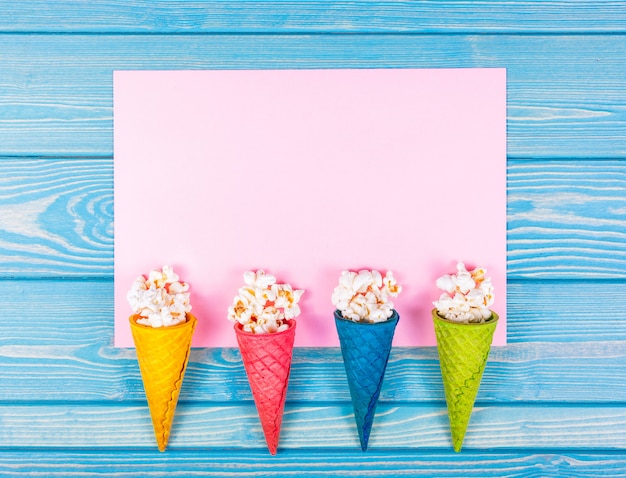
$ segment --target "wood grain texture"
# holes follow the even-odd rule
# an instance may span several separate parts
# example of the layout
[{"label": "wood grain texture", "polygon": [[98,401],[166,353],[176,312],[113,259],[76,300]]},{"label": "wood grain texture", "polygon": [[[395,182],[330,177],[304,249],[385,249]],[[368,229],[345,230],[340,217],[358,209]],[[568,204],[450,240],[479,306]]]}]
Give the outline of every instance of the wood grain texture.
[{"label": "wood grain texture", "polygon": [[[493,348],[477,400],[486,405],[519,403],[550,404],[613,404],[626,402],[626,318],[626,294],[620,294],[624,286],[618,283],[536,283],[526,281],[511,284],[509,302],[519,306],[509,314],[511,345]],[[7,319],[0,322],[0,402],[45,400],[55,402],[90,403],[142,401],[145,397],[134,350],[113,348],[113,318],[112,281],[0,281],[4,293],[0,298],[0,308]],[[181,396],[182,401],[221,404],[252,399],[238,349],[227,348],[199,348],[192,351]],[[381,394],[382,403],[432,403],[444,400],[436,349],[432,347],[393,348]],[[292,402],[349,402],[350,398],[339,348],[295,348],[288,398]],[[522,298],[533,297],[527,309]],[[598,329],[598,317],[602,318],[603,329]],[[597,313],[586,311],[587,306]],[[609,302],[608,297],[619,297]]]},{"label": "wood grain texture", "polygon": [[[623,386],[626,375],[626,344],[615,342],[515,345],[493,349],[484,374],[478,400],[479,404],[492,406],[514,402],[521,404],[614,404],[626,401],[626,392]],[[145,396],[134,351],[92,345],[76,346],[20,346],[2,345],[0,349],[0,377],[3,383],[0,401],[39,401],[83,403],[89,402],[143,400]],[[238,350],[233,349],[192,350],[180,400],[199,402],[213,406],[226,402],[252,399]],[[380,403],[420,403],[443,402],[444,398],[436,348],[415,349],[399,348],[392,351],[381,393]],[[287,400],[303,403],[324,402],[350,402],[350,397],[339,349],[295,349]]]},{"label": "wood grain texture", "polygon": [[36,274],[43,275],[110,275],[113,271],[113,165],[111,159],[69,160],[25,160],[0,158],[0,262],[3,276]]},{"label": "wood grain texture", "polygon": [[508,236],[508,268],[512,276],[559,278],[613,278],[626,276],[626,161],[610,163],[604,162],[588,164],[556,162],[544,163],[540,169],[526,162],[516,162],[509,167],[507,176]]},{"label": "wood grain texture", "polygon": [[53,10],[45,0],[31,0],[26,4],[13,0],[5,0],[0,18],[0,32],[83,32],[106,33],[110,32],[205,33],[247,33],[251,32],[276,33],[354,33],[392,33],[437,32],[443,33],[470,32],[554,32],[565,33],[588,32],[616,33],[626,31],[626,15],[622,1],[545,1],[533,8],[527,1],[477,1],[469,3],[461,1],[417,2],[406,1],[382,2],[354,1],[196,1],[174,2],[161,0],[128,2],[113,0],[98,0],[85,3],[78,0],[56,1]]},{"label": "wood grain texture", "polygon": [[[535,448],[602,450],[626,450],[626,407],[556,407],[528,405],[522,408],[505,406],[475,406],[463,445],[465,450],[490,449],[517,450]],[[121,450],[130,448],[147,451],[156,447],[149,411],[145,403],[109,405],[4,405],[0,410],[3,435],[0,449],[27,448],[43,448],[59,451],[71,448]],[[194,404],[179,402],[167,450],[222,450],[230,453],[246,449],[259,451],[267,450],[254,402],[208,407],[201,403]],[[415,406],[378,404],[368,450],[421,449],[448,451],[451,446],[447,409],[443,403]],[[297,404],[286,402],[278,450],[347,450],[360,448],[351,404]]]},{"label": "wood grain texture", "polygon": [[248,450],[202,451],[169,450],[165,453],[151,452],[131,448],[126,450],[104,451],[34,451],[30,452],[0,451],[0,477],[26,476],[67,477],[91,477],[103,474],[128,477],[231,477],[235,476],[297,478],[308,476],[318,477],[417,476],[449,478],[468,477],[540,477],[589,478],[606,477],[623,478],[626,461],[622,452],[601,452],[586,454],[575,451],[541,450],[534,453],[516,453],[508,451],[479,452],[464,450],[459,454],[433,452],[429,449],[384,451],[370,450],[366,453],[350,449],[338,451],[318,450],[281,450],[277,456],[271,456],[263,451]]},{"label": "wood grain texture", "polygon": [[620,158],[626,154],[626,39],[624,35],[574,35],[570,36],[514,35],[260,35],[0,35],[0,50],[3,54],[0,81],[3,86],[0,96],[0,155],[73,155],[112,156],[112,71],[119,69],[254,69],[307,68],[440,68],[507,67],[508,153],[510,158]]},{"label": "wood grain texture", "polygon": [[[508,168],[508,240],[508,278],[519,278],[596,279],[601,278],[626,279],[626,161],[591,161],[583,166],[569,161],[510,161]],[[3,158],[0,164],[0,277],[27,277],[82,276],[111,277],[113,270],[113,160],[105,158],[43,159]]]}]

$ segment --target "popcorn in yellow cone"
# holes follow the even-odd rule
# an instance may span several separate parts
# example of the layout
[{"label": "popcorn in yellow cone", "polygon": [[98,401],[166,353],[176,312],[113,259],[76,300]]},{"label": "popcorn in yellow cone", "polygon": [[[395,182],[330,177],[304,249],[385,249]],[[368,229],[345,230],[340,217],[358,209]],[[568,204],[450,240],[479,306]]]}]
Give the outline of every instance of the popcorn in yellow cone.
[{"label": "popcorn in yellow cone", "polygon": [[461,450],[488,357],[499,315],[489,309],[494,300],[493,289],[490,279],[485,276],[486,271],[482,269],[467,271],[463,263],[458,263],[456,275],[447,275],[437,279],[437,286],[445,292],[434,302],[435,308],[432,312],[441,371],[448,411],[453,447],[457,453]]},{"label": "popcorn in yellow cone", "polygon": [[135,313],[129,319],[131,329],[158,448],[162,453],[166,449],[185,372],[188,363],[192,337],[198,319],[190,313],[188,285],[179,281],[178,277],[170,267],[164,266],[162,271],[151,271],[147,280],[142,276],[137,279],[127,297]]}]

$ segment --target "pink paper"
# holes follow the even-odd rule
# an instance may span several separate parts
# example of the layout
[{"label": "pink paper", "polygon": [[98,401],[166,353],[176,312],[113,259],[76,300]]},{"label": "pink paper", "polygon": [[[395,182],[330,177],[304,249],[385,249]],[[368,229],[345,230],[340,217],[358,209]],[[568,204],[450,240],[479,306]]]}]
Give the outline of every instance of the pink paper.
[{"label": "pink paper", "polygon": [[506,343],[506,73],[504,69],[374,69],[366,70],[186,71],[115,71],[114,76],[115,235],[115,346],[133,347],[128,321],[131,311],[125,296],[135,278],[168,263],[191,287],[193,312],[199,318],[193,346],[236,347],[235,334],[226,314],[247,270],[263,269],[297,288],[306,289],[298,322],[296,346],[338,346],[330,296],[343,269],[392,270],[404,290],[393,302],[401,317],[393,343],[398,346],[435,345],[430,309],[440,293],[434,284],[437,277],[455,271],[456,261],[486,267],[494,282],[496,297],[494,308],[501,316],[493,344]]}]

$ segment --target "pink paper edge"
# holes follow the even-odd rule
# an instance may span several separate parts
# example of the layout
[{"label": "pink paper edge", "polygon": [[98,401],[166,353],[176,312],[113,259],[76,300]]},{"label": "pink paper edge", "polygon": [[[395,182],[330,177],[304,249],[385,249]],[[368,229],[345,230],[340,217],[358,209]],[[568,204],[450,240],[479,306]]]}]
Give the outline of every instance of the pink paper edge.
[{"label": "pink paper edge", "polygon": [[[498,309],[500,309],[501,320],[494,336],[494,346],[502,345],[506,345],[506,294],[500,293],[497,301]],[[496,271],[491,275],[494,279],[494,284],[499,285],[497,290],[506,291],[506,270],[500,272]],[[127,287],[119,285],[116,279],[116,310],[120,306],[120,302],[124,305],[124,298]],[[117,332],[121,323],[116,317],[116,327],[115,346],[127,347],[132,345],[127,342],[122,344],[119,339]],[[506,70],[502,69],[491,69],[494,70],[501,70],[503,75],[505,75]],[[322,346],[337,346],[338,342],[335,343]],[[233,346],[234,340],[233,336],[233,343],[230,343],[226,346]],[[332,309],[328,313],[332,318]],[[123,322],[127,322],[127,317],[125,317]],[[117,261],[116,263],[116,277],[117,275]],[[442,271],[443,274],[451,271]],[[229,327],[228,322],[224,327]],[[399,311],[402,306],[398,306]],[[506,159],[506,151],[504,156]],[[504,255],[506,258],[506,251]],[[397,301],[400,303],[401,299]],[[119,72],[115,72],[117,75]],[[506,146],[503,147],[506,150]],[[317,347],[318,345],[313,345]]]}]

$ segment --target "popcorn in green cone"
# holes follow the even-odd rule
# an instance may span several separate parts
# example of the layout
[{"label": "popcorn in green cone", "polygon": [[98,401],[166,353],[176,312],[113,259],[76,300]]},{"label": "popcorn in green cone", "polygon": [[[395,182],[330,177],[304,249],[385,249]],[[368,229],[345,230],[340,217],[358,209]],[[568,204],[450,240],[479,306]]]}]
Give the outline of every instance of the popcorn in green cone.
[{"label": "popcorn in green cone", "polygon": [[457,274],[443,276],[437,280],[437,286],[445,292],[433,303],[435,307],[432,311],[441,371],[446,399],[454,451],[459,452],[462,446],[489,353],[494,333],[498,320],[498,315],[489,308],[493,303],[494,297],[491,281],[486,275],[486,270],[481,268],[468,271],[463,263],[457,263]]}]

